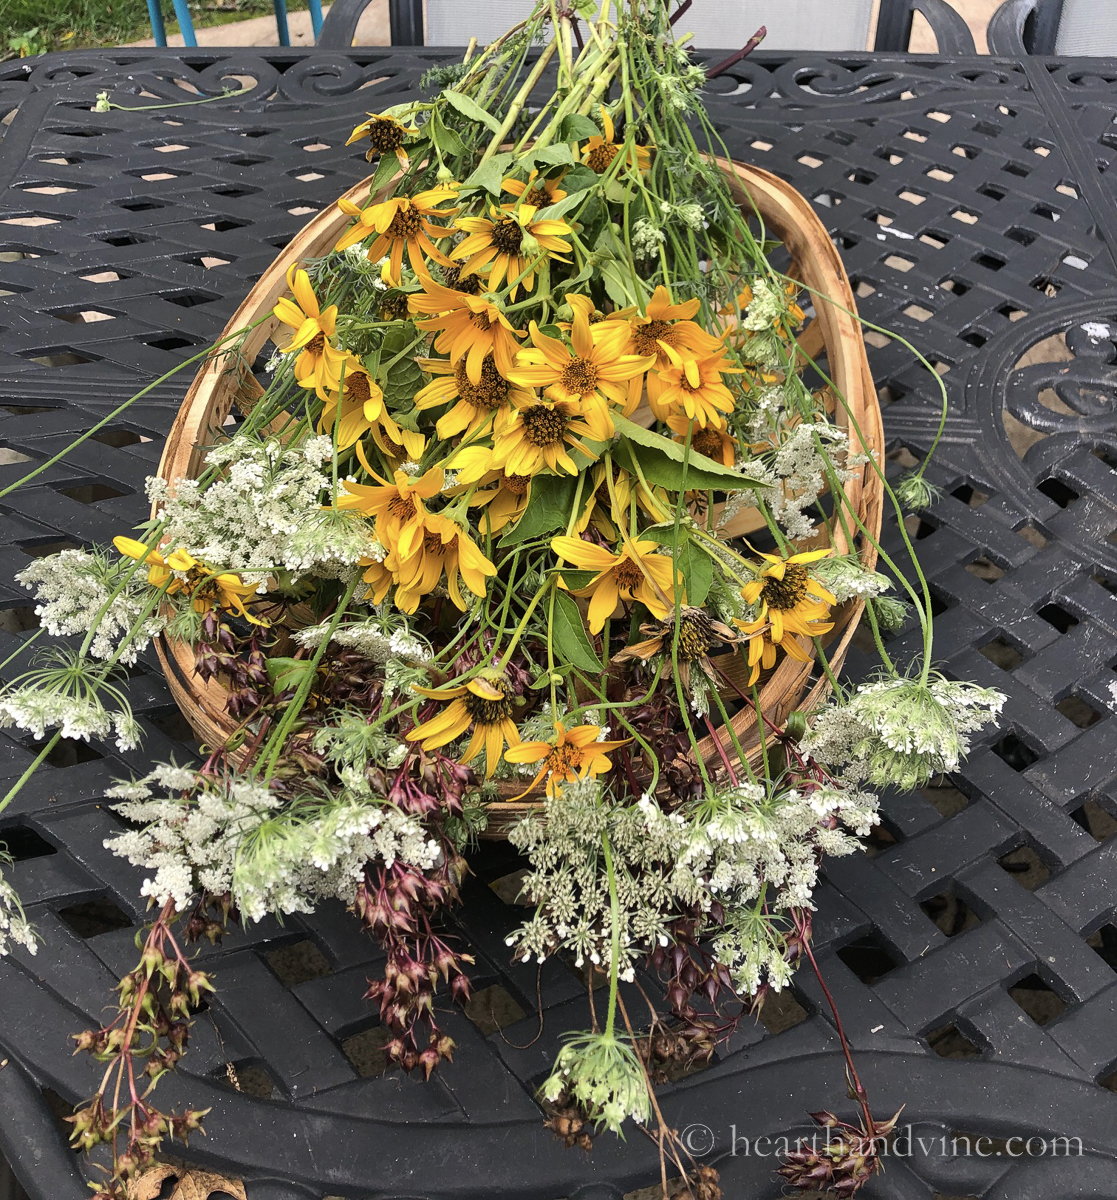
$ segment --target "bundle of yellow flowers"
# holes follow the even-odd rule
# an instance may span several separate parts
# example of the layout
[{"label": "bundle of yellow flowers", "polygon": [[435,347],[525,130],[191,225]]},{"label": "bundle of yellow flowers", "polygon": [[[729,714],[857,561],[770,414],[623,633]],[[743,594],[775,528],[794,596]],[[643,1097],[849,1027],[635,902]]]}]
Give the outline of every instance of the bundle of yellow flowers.
[{"label": "bundle of yellow flowers", "polygon": [[[50,633],[85,634],[81,650],[0,692],[0,719],[58,738],[133,729],[116,673],[156,637],[220,696],[222,730],[193,767],[160,764],[114,793],[130,829],[113,848],[148,872],[145,891],[160,908],[113,1022],[78,1039],[108,1066],[101,1089],[75,1120],[81,1144],[111,1143],[115,1163],[103,1195],[117,1198],[167,1134],[186,1134],[201,1114],[159,1115],[150,1090],[184,1050],[188,1016],[207,984],[169,932],[175,922],[216,937],[222,920],[311,911],[322,897],[341,897],[386,949],[386,968],[369,990],[386,1030],[389,1063],[430,1075],[455,1049],[438,1024],[436,994],[469,999],[468,952],[437,932],[438,911],[456,901],[470,843],[491,819],[525,856],[531,917],[508,938],[518,959],[565,954],[609,973],[604,1024],[562,1049],[542,1101],[612,1129],[650,1114],[648,1062],[661,1019],[639,1033],[614,1028],[623,985],[640,965],[660,972],[687,1063],[706,1057],[771,990],[783,987],[809,943],[809,906],[822,856],[852,852],[877,818],[872,785],[910,786],[951,767],[1001,698],[933,671],[929,594],[901,525],[916,582],[875,572],[878,526],[858,495],[892,493],[833,364],[813,361],[799,332],[821,306],[840,303],[785,276],[737,178],[716,162],[717,137],[699,99],[705,75],[675,36],[662,0],[562,9],[542,0],[526,23],[459,64],[430,71],[432,97],[371,114],[352,133],[376,168],[369,182],[338,201],[332,250],[288,265],[285,288],[263,325],[275,343],[251,409],[207,448],[198,478],[154,478],[152,521],[111,549],[41,560],[23,573]],[[859,689],[842,689],[832,631],[864,604],[882,674]],[[809,727],[802,713],[777,723],[763,689],[783,668],[801,693],[810,672],[834,694]],[[888,629],[908,619],[923,629],[922,655],[897,664],[884,645]],[[252,329],[222,339],[209,370],[251,369]],[[148,1090],[118,1086],[148,1055]],[[500,806],[528,798],[533,808],[509,826]],[[911,607],[882,594],[892,585],[908,593]]]}]

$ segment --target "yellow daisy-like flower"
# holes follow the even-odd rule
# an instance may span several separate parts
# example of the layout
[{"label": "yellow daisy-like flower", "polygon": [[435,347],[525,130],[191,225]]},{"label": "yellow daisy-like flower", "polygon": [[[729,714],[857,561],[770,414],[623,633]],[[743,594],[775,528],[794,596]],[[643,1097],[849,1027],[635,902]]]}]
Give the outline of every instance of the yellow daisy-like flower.
[{"label": "yellow daisy-like flower", "polygon": [[636,408],[642,391],[643,373],[656,362],[654,357],[625,354],[622,349],[628,330],[618,323],[603,321],[592,324],[593,304],[588,297],[576,295],[567,297],[575,314],[569,333],[572,350],[559,340],[543,335],[533,320],[529,327],[533,347],[520,351],[509,377],[512,381],[530,387],[545,387],[547,396],[556,401],[579,400],[588,413],[596,408],[610,438],[614,431],[609,405],[617,405],[627,413]]},{"label": "yellow daisy-like flower", "polygon": [[279,320],[293,329],[294,333],[286,345],[279,346],[280,352],[286,354],[301,351],[294,365],[294,376],[301,387],[314,388],[324,400],[332,378],[335,391],[337,374],[345,355],[332,344],[331,339],[335,333],[338,310],[336,304],[321,310],[306,271],[292,265],[287,271],[287,282],[294,298],[282,297],[275,304],[273,313]]},{"label": "yellow daisy-like flower", "polygon": [[378,423],[387,422],[391,428],[396,428],[387,411],[382,390],[357,357],[349,353],[344,360],[344,371],[339,378],[338,387],[323,408],[317,424],[318,433],[328,436],[336,436],[338,449],[343,450],[357,442]]},{"label": "yellow daisy-like flower", "polygon": [[521,285],[527,293],[534,289],[536,268],[540,256],[554,258],[570,252],[570,244],[562,238],[573,231],[563,220],[535,220],[535,209],[521,206],[517,211],[506,211],[493,205],[490,210],[490,217],[462,217],[454,225],[467,235],[451,254],[452,259],[462,262],[461,277],[465,278],[488,267],[487,291],[496,292],[506,277],[510,285],[509,299],[514,301]]},{"label": "yellow daisy-like flower", "polygon": [[655,617],[663,618],[673,604],[677,584],[681,585],[681,576],[670,557],[656,553],[661,546],[646,539],[624,544],[619,555],[583,539],[559,535],[551,540],[552,549],[563,560],[580,569],[596,571],[596,575],[586,586],[573,592],[580,597],[589,597],[588,621],[591,634],[599,633],[621,600],[642,602]]},{"label": "yellow daisy-like flower", "polygon": [[460,434],[470,437],[491,422],[494,414],[506,410],[514,403],[525,403],[535,398],[531,392],[512,383],[499,373],[493,354],[488,354],[482,361],[480,380],[475,383],[469,379],[466,362],[460,358],[455,364],[448,360],[428,359],[416,360],[426,373],[439,376],[420,390],[414,397],[415,407],[424,410],[455,402],[453,408],[438,419],[435,429],[439,437],[445,440]]},{"label": "yellow daisy-like flower", "polygon": [[184,591],[190,598],[195,612],[203,614],[214,608],[234,613],[253,624],[265,626],[269,623],[252,615],[245,606],[257,593],[256,585],[244,583],[238,574],[217,571],[196,559],[181,547],[165,556],[135,539],[119,536],[113,539],[115,547],[122,554],[149,566],[148,581],[151,586],[164,589],[168,596]]},{"label": "yellow daisy-like flower", "polygon": [[690,430],[690,444],[693,450],[731,469],[735,464],[738,446],[736,439],[723,429],[713,425],[699,426],[683,414],[677,413],[667,416],[666,424],[676,435],[676,441],[685,445]]},{"label": "yellow daisy-like flower", "polygon": [[657,396],[653,397],[649,389],[649,406],[657,419],[665,422],[673,415],[683,415],[703,427],[711,425],[721,428],[726,424],[724,415],[735,410],[735,400],[723,380],[724,375],[741,373],[741,369],[734,366],[728,357],[720,355],[699,359],[682,356],[672,349],[668,349],[671,366],[658,372]]},{"label": "yellow daisy-like flower", "polygon": [[624,323],[628,328],[628,338],[623,348],[623,354],[656,355],[655,369],[647,379],[649,395],[657,395],[663,386],[655,372],[673,366],[668,350],[673,350],[682,357],[702,358],[721,353],[723,348],[719,339],[708,333],[693,319],[700,307],[700,300],[696,297],[679,304],[674,304],[667,288],[662,284],[657,286],[643,314],[631,307],[609,314],[608,321]]},{"label": "yellow daisy-like flower", "polygon": [[367,584],[370,590],[371,599],[374,604],[382,603],[395,580],[394,574],[385,561],[366,558],[359,559],[359,565],[366,568],[362,576],[363,582]]},{"label": "yellow daisy-like flower", "polygon": [[427,448],[427,441],[423,434],[399,425],[385,412],[382,418],[372,426],[371,433],[373,441],[388,461],[393,473],[406,462],[417,463],[421,461]]},{"label": "yellow daisy-like flower", "polygon": [[805,565],[831,555],[831,549],[827,548],[799,553],[786,557],[760,553],[767,564],[759,570],[757,578],[744,586],[741,593],[748,604],[762,602],[758,617],[771,624],[771,641],[778,644],[782,641],[786,632],[810,638],[828,632],[833,626],[827,619],[836,597],[809,574]]},{"label": "yellow daisy-like flower", "polygon": [[497,305],[485,298],[450,289],[429,278],[421,278],[423,291],[409,297],[410,312],[428,314],[425,318],[414,321],[417,327],[425,331],[439,333],[434,342],[434,350],[448,354],[451,364],[465,359],[468,380],[477,386],[481,381],[485,357],[492,355],[498,373],[507,379],[513,365],[513,358],[518,348],[517,338],[524,335],[514,328]]},{"label": "yellow daisy-like flower", "polygon": [[[604,174],[622,148],[614,142],[615,130],[614,124],[607,110],[602,105],[601,110],[604,137],[594,135],[588,139],[581,155],[583,163],[598,174]],[[629,157],[628,166],[635,165],[639,171],[647,171],[651,164],[651,147],[636,144]]]},{"label": "yellow daisy-like flower", "polygon": [[367,113],[368,119],[355,128],[346,142],[347,146],[367,137],[369,144],[365,160],[370,162],[376,157],[394,154],[401,169],[408,170],[409,158],[403,147],[405,141],[419,132],[415,126],[406,126],[394,117],[372,113]]},{"label": "yellow daisy-like flower", "polygon": [[459,449],[449,464],[450,468],[458,472],[459,484],[455,490],[460,492],[472,485],[478,485],[469,500],[469,507],[485,507],[477,524],[482,534],[493,535],[520,519],[530,500],[532,478],[528,476],[512,475],[502,470],[492,468],[493,450],[476,444]]},{"label": "yellow daisy-like flower", "polygon": [[611,421],[607,426],[599,409],[585,410],[578,400],[560,401],[534,400],[512,409],[494,429],[492,466],[516,476],[533,476],[546,467],[556,473],[578,474],[578,467],[568,453],[571,448],[579,449],[592,459],[598,456],[580,440],[607,441],[612,435]]},{"label": "yellow daisy-like flower", "polygon": [[483,598],[487,590],[486,578],[496,574],[496,567],[480,550],[463,528],[447,517],[437,514],[424,513],[419,520],[415,536],[408,540],[409,549],[405,552],[401,546],[396,552],[394,565],[397,585],[394,604],[407,614],[415,612],[422,597],[429,594],[445,573],[448,593],[454,604],[463,612],[467,607],[459,586],[459,578],[474,595]]},{"label": "yellow daisy-like flower", "polygon": [[428,274],[426,258],[447,266],[451,261],[434,243],[451,235],[451,229],[435,224],[432,218],[443,219],[455,215],[457,208],[439,209],[439,205],[457,197],[456,185],[440,185],[411,197],[397,197],[362,208],[342,196],[337,202],[339,208],[357,222],[336,243],[335,250],[340,251],[375,235],[375,239],[367,249],[367,257],[374,262],[387,257],[381,272],[383,280],[393,286],[400,285],[403,253],[406,249],[411,266],[419,277]]},{"label": "yellow daisy-like flower", "polygon": [[543,209],[559,202],[567,196],[567,192],[560,187],[562,175],[549,179],[541,178],[536,170],[531,170],[526,182],[513,178],[502,180],[502,190],[516,198],[514,202],[504,205],[505,209],[525,208],[529,207],[535,210]]},{"label": "yellow daisy-like flower", "polygon": [[741,632],[742,640],[748,639],[749,686],[756,683],[762,670],[771,670],[776,664],[779,649],[789,657],[800,662],[810,662],[811,656],[799,642],[797,636],[784,629],[780,637],[776,637],[775,630],[765,616],[752,622],[734,621]]},{"label": "yellow daisy-like flower", "polygon": [[394,481],[390,484],[373,470],[364,456],[361,446],[357,442],[357,453],[366,471],[378,483],[370,485],[344,481],[345,492],[337,495],[336,508],[343,510],[356,510],[375,520],[375,534],[378,541],[389,550],[405,556],[410,554],[422,536],[422,521],[427,514],[423,501],[440,493],[444,482],[444,473],[441,468],[432,468],[417,478],[397,469],[394,473]]},{"label": "yellow daisy-like flower", "polygon": [[633,490],[638,507],[654,525],[673,518],[674,508],[661,488],[650,489],[614,463],[612,467],[613,479],[612,495],[607,481],[605,463],[598,462],[592,466],[583,489],[581,512],[575,518],[573,532],[581,534],[592,524],[609,543],[621,540],[621,531],[629,528]]},{"label": "yellow daisy-like flower", "polygon": [[419,741],[424,750],[436,749],[448,744],[472,729],[472,736],[460,760],[464,764],[471,761],[484,749],[486,758],[486,778],[491,777],[504,751],[505,742],[512,748],[521,742],[512,716],[513,708],[510,689],[500,672],[487,672],[455,687],[435,689],[415,688],[422,695],[431,699],[451,702],[438,715],[418,725],[407,734],[407,741]]},{"label": "yellow daisy-like flower", "polygon": [[546,775],[546,793],[549,798],[561,795],[562,784],[602,774],[611,770],[613,765],[608,754],[628,743],[631,739],[616,741],[599,741],[602,729],[594,725],[583,725],[567,730],[561,721],[554,725],[556,737],[552,742],[522,742],[509,748],[503,756],[511,763],[534,763],[542,761],[542,766],[528,787],[512,800],[519,800],[536,786]]}]

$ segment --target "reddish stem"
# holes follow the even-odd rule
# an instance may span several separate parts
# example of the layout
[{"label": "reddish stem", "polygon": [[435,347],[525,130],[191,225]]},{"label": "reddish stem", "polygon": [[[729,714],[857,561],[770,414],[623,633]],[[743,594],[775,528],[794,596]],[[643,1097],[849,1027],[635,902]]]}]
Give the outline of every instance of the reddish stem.
[{"label": "reddish stem", "polygon": [[857,1071],[836,1004],[819,968],[811,947],[806,922],[798,910],[792,910],[792,916],[803,947],[832,1013],[850,1078],[865,1120],[865,1130],[870,1140],[870,1152],[875,1139],[875,1123],[869,1106],[867,1093]]}]

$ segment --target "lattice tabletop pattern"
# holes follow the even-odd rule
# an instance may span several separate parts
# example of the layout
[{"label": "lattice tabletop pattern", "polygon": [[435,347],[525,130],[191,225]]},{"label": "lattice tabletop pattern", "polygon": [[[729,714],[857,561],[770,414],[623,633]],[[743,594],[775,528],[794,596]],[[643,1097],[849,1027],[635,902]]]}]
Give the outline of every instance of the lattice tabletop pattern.
[{"label": "lattice tabletop pattern", "polygon": [[[969,1197],[1005,1200],[1117,1195],[1117,790],[1117,178],[1117,62],[853,57],[830,60],[759,54],[710,84],[711,106],[730,153],[788,177],[815,202],[841,248],[866,318],[910,338],[936,364],[951,397],[946,433],[932,472],[944,499],[912,523],[938,610],[937,654],[949,671],[1007,691],[1006,719],[957,776],[914,796],[885,798],[885,823],[865,856],[831,865],[818,896],[817,947],[879,1114],[905,1107],[916,1137],[864,1195],[899,1200]],[[306,219],[359,177],[363,162],[342,144],[361,114],[414,96],[423,70],[450,57],[442,52],[191,51],[74,53],[0,66],[0,481],[12,481],[140,388],[205,348],[253,281]],[[247,1180],[250,1200],[481,1200],[613,1200],[658,1178],[655,1150],[645,1138],[602,1139],[588,1158],[554,1142],[532,1097],[563,1031],[585,1021],[582,983],[563,966],[509,967],[503,937],[519,918],[499,881],[517,868],[507,848],[485,847],[456,924],[477,955],[477,1002],[447,1020],[461,1052],[431,1085],[378,1073],[376,1021],[360,994],[376,949],[338,905],[309,920],[265,921],[203,952],[221,986],[164,1098],[214,1110],[190,1157]],[[129,685],[147,734],[143,755],[123,759],[111,746],[64,747],[1,818],[0,835],[18,859],[12,876],[46,942],[37,958],[0,959],[0,1145],[33,1200],[77,1200],[85,1185],[52,1115],[95,1086],[89,1061],[68,1056],[68,1034],[89,1024],[130,955],[141,912],[136,873],[101,847],[120,824],[101,800],[109,781],[190,749],[155,664],[143,661]],[[836,1036],[811,977],[801,972],[790,995],[742,1032],[711,1068],[663,1090],[664,1113],[720,1171],[727,1198],[776,1197],[773,1161],[733,1139],[801,1132],[807,1111],[846,1103]],[[33,556],[123,533],[145,513],[142,491],[190,371],[162,381],[93,441],[5,501],[0,547],[1,656],[17,651],[35,617],[11,576]],[[869,333],[893,461],[924,454],[938,423],[936,388],[905,348]],[[953,1134],[1082,1138],[1084,1157],[952,1153]],[[251,89],[232,101],[146,112],[91,112],[98,91],[131,106],[188,101],[245,81]],[[2,774],[14,779],[33,757],[28,741],[4,740]],[[916,646],[909,629],[888,645],[900,657]]]}]

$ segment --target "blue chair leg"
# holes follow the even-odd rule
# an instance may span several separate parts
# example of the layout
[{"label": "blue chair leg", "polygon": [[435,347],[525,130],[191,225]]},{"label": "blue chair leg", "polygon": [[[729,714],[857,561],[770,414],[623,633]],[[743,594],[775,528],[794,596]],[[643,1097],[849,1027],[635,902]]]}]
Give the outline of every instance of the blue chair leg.
[{"label": "blue chair leg", "polygon": [[146,0],[154,39],[157,46],[163,47],[167,45],[165,26],[160,6],[159,0]]},{"label": "blue chair leg", "polygon": [[288,27],[285,0],[273,0],[273,7],[276,21],[279,45],[284,46],[290,46],[290,39]]},{"label": "blue chair leg", "polygon": [[185,46],[197,47],[197,42],[187,3],[187,0],[173,0],[173,5],[183,38]]},{"label": "blue chair leg", "polygon": [[308,5],[311,17],[313,35],[316,41],[321,30],[323,19],[321,4],[321,0],[308,0]]}]

